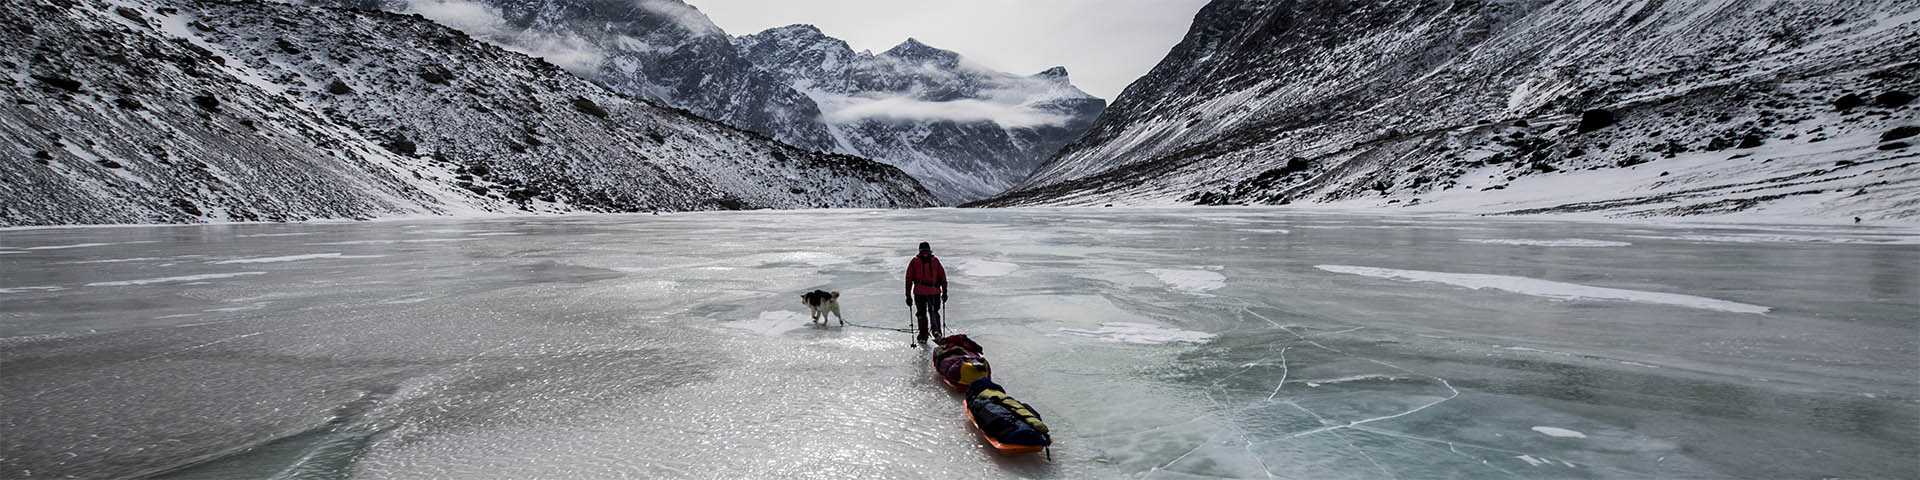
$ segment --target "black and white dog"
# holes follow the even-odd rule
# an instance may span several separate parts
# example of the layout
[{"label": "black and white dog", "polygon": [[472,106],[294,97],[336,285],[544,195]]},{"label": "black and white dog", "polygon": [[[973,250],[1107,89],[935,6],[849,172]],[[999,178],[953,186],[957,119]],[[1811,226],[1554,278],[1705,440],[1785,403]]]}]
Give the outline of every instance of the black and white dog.
[{"label": "black and white dog", "polygon": [[845,325],[844,317],[840,313],[837,301],[841,292],[829,292],[820,289],[801,295],[803,303],[810,309],[813,319],[825,326],[829,313],[838,318],[841,325]]}]

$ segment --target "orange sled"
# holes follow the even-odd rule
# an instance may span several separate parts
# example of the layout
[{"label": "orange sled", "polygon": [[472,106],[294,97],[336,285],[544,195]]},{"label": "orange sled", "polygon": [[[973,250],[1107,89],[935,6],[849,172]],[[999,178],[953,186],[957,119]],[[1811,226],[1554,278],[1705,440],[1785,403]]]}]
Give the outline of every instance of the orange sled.
[{"label": "orange sled", "polygon": [[982,437],[994,448],[1002,455],[1018,455],[1039,453],[1048,448],[1048,446],[1026,445],[1007,444],[999,441],[986,434],[979,426],[970,409],[963,408],[967,413],[968,420],[975,430],[981,433]]}]

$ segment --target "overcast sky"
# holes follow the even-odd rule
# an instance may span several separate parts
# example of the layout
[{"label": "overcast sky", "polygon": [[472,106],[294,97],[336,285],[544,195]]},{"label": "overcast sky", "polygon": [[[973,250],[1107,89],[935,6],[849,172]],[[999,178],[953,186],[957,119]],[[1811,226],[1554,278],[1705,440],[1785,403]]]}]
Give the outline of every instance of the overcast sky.
[{"label": "overcast sky", "polygon": [[746,35],[775,27],[803,23],[818,26],[825,34],[847,41],[854,50],[873,50],[876,54],[912,37],[934,47],[955,51],[981,65],[1013,73],[1032,74],[1057,65],[1066,67],[1074,84],[1091,94],[1110,101],[1132,81],[1152,68],[1184,35],[1204,0],[687,0],[733,36]]}]

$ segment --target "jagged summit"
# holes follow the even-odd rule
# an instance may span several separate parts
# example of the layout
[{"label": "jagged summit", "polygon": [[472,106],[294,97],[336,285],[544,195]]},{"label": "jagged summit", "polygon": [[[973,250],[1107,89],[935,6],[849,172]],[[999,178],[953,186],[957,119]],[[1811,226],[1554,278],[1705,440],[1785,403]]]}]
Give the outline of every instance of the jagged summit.
[{"label": "jagged summit", "polygon": [[900,44],[886,51],[882,55],[906,61],[917,63],[932,63],[947,68],[952,68],[958,65],[960,56],[958,53],[933,47],[910,37]]},{"label": "jagged summit", "polygon": [[787,36],[814,36],[825,37],[824,33],[816,26],[811,24],[792,24],[792,25],[770,28],[762,31],[758,35],[770,35],[768,34]]},{"label": "jagged summit", "polygon": [[1064,66],[1055,66],[1046,70],[1033,75],[1036,78],[1040,78],[1058,80],[1064,80],[1068,79],[1068,73]]},{"label": "jagged summit", "polygon": [[[757,33],[736,38],[733,42],[743,55],[752,56],[747,50],[755,48],[766,49],[776,45],[787,46],[794,50],[824,50],[820,55],[832,56],[836,58],[807,58],[804,63],[829,63],[842,57],[852,57],[851,47],[842,40],[826,35],[816,26],[809,24],[794,24],[786,26],[771,28]],[[785,65],[784,67],[804,68],[804,65]],[[755,65],[766,69],[768,65]]]}]

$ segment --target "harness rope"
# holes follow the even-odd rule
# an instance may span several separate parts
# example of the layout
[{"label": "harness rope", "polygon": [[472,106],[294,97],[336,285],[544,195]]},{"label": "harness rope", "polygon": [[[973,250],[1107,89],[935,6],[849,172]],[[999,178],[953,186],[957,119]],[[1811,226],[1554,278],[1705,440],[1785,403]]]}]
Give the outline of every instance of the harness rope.
[{"label": "harness rope", "polygon": [[847,322],[846,325],[849,326],[882,330],[886,330],[907,333],[916,333],[916,330],[903,328],[893,328],[858,324],[853,322]]}]

